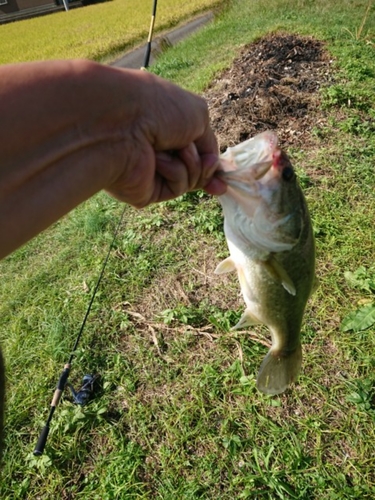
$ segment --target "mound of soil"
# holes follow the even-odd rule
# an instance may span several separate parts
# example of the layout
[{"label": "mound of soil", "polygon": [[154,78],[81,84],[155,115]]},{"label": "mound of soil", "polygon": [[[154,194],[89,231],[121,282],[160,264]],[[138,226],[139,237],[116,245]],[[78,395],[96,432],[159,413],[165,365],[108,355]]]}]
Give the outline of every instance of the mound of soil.
[{"label": "mound of soil", "polygon": [[277,131],[281,144],[297,146],[305,145],[312,128],[316,123],[317,118],[315,114],[319,103],[319,89],[332,80],[330,55],[325,51],[323,43],[312,38],[289,34],[271,34],[255,43],[245,46],[231,67],[219,76],[205,94],[209,106],[213,128],[218,137],[221,151],[268,129]]}]

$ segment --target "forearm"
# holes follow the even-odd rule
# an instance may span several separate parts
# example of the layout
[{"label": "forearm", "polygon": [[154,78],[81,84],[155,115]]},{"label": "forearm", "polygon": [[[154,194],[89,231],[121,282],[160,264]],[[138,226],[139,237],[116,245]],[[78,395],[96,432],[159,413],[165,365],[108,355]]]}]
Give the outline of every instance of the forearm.
[{"label": "forearm", "polygon": [[216,139],[209,125],[207,105],[201,98],[147,72],[132,70],[122,70],[84,61],[41,62],[0,67],[0,259],[11,252],[99,190],[106,189],[121,200],[138,207],[173,198],[191,190],[204,187],[213,194],[222,194],[224,188],[218,179],[212,179],[218,166]]},{"label": "forearm", "polygon": [[0,257],[4,256],[37,234],[70,210],[98,191],[111,185],[119,174],[119,169],[128,119],[133,113],[134,103],[130,100],[133,89],[130,81],[129,96],[122,81],[124,99],[129,98],[128,102],[117,102],[114,96],[118,94],[116,79],[111,72],[107,79],[106,70],[110,73],[111,69],[97,71],[97,66],[84,62],[57,62],[14,66],[0,68],[0,194]]},{"label": "forearm", "polygon": [[64,157],[50,165],[45,163],[43,171],[36,176],[30,178],[20,186],[13,191],[9,191],[0,198],[0,259],[42,231],[79,204],[109,184],[110,173],[106,166],[104,157],[101,165],[97,164],[102,152],[99,145],[96,158],[93,150],[87,155],[85,148]]}]

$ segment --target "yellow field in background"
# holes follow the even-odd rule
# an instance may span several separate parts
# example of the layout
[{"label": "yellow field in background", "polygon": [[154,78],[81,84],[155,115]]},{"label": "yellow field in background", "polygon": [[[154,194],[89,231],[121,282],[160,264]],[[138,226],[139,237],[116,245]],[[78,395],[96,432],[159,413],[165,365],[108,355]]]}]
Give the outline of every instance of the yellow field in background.
[{"label": "yellow field in background", "polygon": [[[147,40],[153,4],[152,0],[114,0],[103,3],[74,9],[27,20],[10,23],[0,26],[0,42],[2,49],[0,53],[0,64],[27,61],[53,59],[86,58],[98,60],[122,50],[142,41]],[[176,0],[159,0],[156,14],[155,32],[174,26],[183,20],[204,11],[222,4],[224,0],[190,0],[185,2]]]}]

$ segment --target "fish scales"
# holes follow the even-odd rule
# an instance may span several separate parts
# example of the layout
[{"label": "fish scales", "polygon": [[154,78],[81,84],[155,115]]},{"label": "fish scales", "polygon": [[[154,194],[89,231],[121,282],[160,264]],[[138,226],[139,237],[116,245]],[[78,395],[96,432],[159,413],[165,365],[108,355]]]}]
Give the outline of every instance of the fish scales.
[{"label": "fish scales", "polygon": [[237,272],[246,309],[234,330],[257,324],[265,324],[271,332],[272,345],[260,368],[257,379],[257,388],[266,394],[280,394],[298,377],[302,360],[300,333],[305,306],[315,284],[315,246],[310,216],[304,196],[288,157],[277,145],[277,136],[271,132],[265,132],[226,151],[221,158],[222,170],[221,175],[228,186],[227,192],[219,197],[224,213],[224,228],[230,256],[219,264],[215,272],[219,274],[233,271]]}]

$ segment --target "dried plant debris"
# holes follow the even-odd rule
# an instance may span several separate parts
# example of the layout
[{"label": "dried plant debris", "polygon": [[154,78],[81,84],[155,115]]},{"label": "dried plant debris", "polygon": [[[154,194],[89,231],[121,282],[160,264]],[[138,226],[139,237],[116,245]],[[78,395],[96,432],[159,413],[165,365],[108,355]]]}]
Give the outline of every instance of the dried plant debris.
[{"label": "dried plant debris", "polygon": [[310,37],[302,37],[297,35],[280,33],[271,35],[243,48],[239,56],[233,63],[232,67],[219,76],[205,94],[210,110],[213,127],[219,139],[221,151],[267,129],[276,130],[282,143],[298,146],[303,144],[315,123],[315,115],[319,102],[319,88],[332,82],[331,65],[332,61],[325,49],[323,43]]}]

